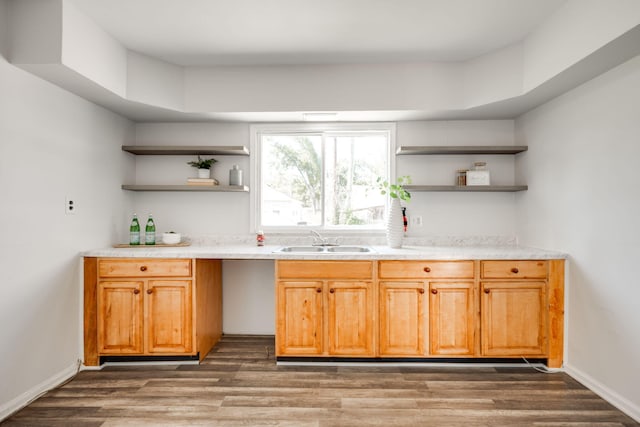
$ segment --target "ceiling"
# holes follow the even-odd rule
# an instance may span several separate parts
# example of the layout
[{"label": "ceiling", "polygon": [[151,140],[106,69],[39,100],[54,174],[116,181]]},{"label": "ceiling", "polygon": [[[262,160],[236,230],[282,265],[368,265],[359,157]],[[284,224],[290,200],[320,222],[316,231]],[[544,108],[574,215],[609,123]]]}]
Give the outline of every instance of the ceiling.
[{"label": "ceiling", "polygon": [[128,49],[182,66],[333,64],[356,63],[399,63],[433,61],[463,61],[520,41],[563,4],[566,0],[108,0],[70,0],[83,12]]}]

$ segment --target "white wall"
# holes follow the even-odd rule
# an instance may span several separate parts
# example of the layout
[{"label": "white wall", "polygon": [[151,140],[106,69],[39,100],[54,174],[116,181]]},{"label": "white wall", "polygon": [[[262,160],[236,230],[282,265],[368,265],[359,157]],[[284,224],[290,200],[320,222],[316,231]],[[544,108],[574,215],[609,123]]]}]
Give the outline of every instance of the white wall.
[{"label": "white wall", "polygon": [[[119,188],[128,170],[133,171],[133,164],[119,148],[130,136],[134,130],[130,122],[7,63],[4,57],[0,57],[0,236],[0,286],[2,293],[0,306],[0,419],[42,390],[75,371],[77,361],[81,356],[81,308],[80,251],[95,247],[104,247],[124,237],[128,220],[124,213],[130,211],[130,200]],[[78,207],[77,214],[66,216],[64,208],[66,195],[73,197]],[[0,29],[5,29],[6,3],[0,0]],[[0,31],[0,47],[5,45],[4,32]]]},{"label": "white wall", "polygon": [[[487,193],[413,192],[407,211],[409,215],[421,215],[423,219],[423,227],[409,227],[408,236],[500,236],[511,237],[515,236],[515,193]],[[485,120],[483,121],[428,121],[398,122],[397,127],[397,145],[419,146],[424,145],[514,145],[513,120]],[[514,185],[514,156],[504,155],[488,156],[466,155],[408,156],[396,156],[396,171],[398,176],[411,175],[414,184],[455,185],[456,169],[471,168],[474,161],[486,161],[491,174],[491,183],[499,185]]]},{"label": "white wall", "polygon": [[[498,236],[510,238],[515,236],[515,197],[513,193],[426,193],[414,192],[408,211],[410,215],[422,215],[424,226],[410,228],[409,235],[414,237],[429,236],[439,237],[456,236]],[[186,193],[134,192],[134,209],[144,221],[149,213],[153,214],[158,231],[176,231],[190,235],[248,235],[251,231],[249,213],[251,195],[246,193]],[[224,307],[223,328],[224,333],[274,334],[273,277],[273,263],[261,261],[224,261],[224,277],[223,300]],[[490,121],[467,121],[401,122],[397,124],[397,145],[514,145],[513,120],[494,120]],[[141,145],[249,145],[249,126],[245,123],[138,123],[136,127],[136,139],[129,143]],[[514,158],[510,156],[397,156],[397,175],[410,174],[416,184],[454,184],[456,169],[470,167],[473,161],[486,160],[495,184],[512,184],[514,180]],[[137,184],[168,184],[185,183],[187,176],[194,176],[196,170],[185,163],[196,156],[135,156]],[[245,182],[250,183],[249,157],[211,156],[218,160],[212,170],[212,176],[227,185],[229,168],[236,162],[243,169]]]},{"label": "white wall", "polygon": [[640,193],[638,189],[638,162],[640,158],[640,56],[624,64],[523,116],[516,121],[516,143],[529,145],[529,152],[518,160],[516,169],[528,182],[530,190],[517,198],[518,232],[523,244],[560,250],[570,253],[566,310],[568,327],[566,367],[570,373],[640,420],[640,363],[640,285],[636,268],[640,259]]}]

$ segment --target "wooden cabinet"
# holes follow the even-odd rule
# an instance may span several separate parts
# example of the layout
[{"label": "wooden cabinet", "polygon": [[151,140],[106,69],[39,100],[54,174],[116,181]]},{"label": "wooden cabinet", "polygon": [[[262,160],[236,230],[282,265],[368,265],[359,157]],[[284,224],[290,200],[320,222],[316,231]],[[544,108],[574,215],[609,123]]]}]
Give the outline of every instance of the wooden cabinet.
[{"label": "wooden cabinet", "polygon": [[193,353],[192,304],[192,280],[150,280],[148,281],[100,281],[98,292],[98,340],[99,352],[106,355],[125,354],[168,353]]},{"label": "wooden cabinet", "polygon": [[150,353],[192,353],[194,340],[193,317],[194,317],[192,291],[192,280],[149,280],[145,292],[146,333],[145,340],[145,348]]},{"label": "wooden cabinet", "polygon": [[201,361],[221,336],[221,262],[214,260],[169,259],[147,259],[85,258],[85,365],[92,366],[99,364],[99,356],[144,355],[199,355]]},{"label": "wooden cabinet", "polygon": [[276,343],[276,355],[281,356],[310,356],[317,355],[362,356],[373,356],[375,352],[375,324],[373,266],[373,261],[276,261],[277,310]]},{"label": "wooden cabinet", "polygon": [[520,282],[511,281],[507,282],[482,282],[481,326],[482,355],[487,356],[536,356],[541,357],[547,355],[546,335],[545,282],[540,281]]},{"label": "wooden cabinet", "polygon": [[[380,261],[378,267],[378,275],[380,279],[380,356],[467,356],[475,354],[475,336],[474,261]],[[428,290],[428,303],[424,298]]]},{"label": "wooden cabinet", "polygon": [[554,261],[538,260],[503,260],[499,261],[481,261],[481,339],[482,355],[487,356],[543,357],[549,355],[547,338],[549,310],[547,294],[547,283],[550,276],[549,265]]},{"label": "wooden cabinet", "polygon": [[301,282],[289,281],[280,281],[277,286],[277,354],[320,355],[323,351],[323,290],[324,284],[320,281],[305,281]]},{"label": "wooden cabinet", "polygon": [[419,356],[425,354],[424,347],[425,328],[424,305],[425,286],[423,282],[414,281],[400,282],[385,282],[379,283],[380,327],[380,355],[397,357],[406,356]]},{"label": "wooden cabinet", "polygon": [[143,297],[144,282],[140,281],[104,281],[99,284],[98,295],[98,344],[100,353],[131,354],[139,354],[143,352],[143,314],[144,310]]},{"label": "wooden cabinet", "polygon": [[374,323],[375,319],[374,302],[374,289],[372,281],[330,281],[325,285],[328,289],[327,308],[329,354],[347,356],[370,356],[374,354]]},{"label": "wooden cabinet", "polygon": [[440,282],[436,281],[429,284],[429,322],[430,354],[446,356],[470,356],[475,354],[475,313],[474,282]]}]

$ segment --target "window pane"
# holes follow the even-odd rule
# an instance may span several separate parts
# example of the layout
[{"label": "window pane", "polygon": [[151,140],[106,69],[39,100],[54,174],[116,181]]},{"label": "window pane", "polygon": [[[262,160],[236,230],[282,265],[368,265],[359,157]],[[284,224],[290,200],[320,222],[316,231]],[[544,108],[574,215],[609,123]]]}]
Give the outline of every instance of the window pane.
[{"label": "window pane", "polygon": [[322,224],[322,139],[320,135],[262,135],[261,142],[261,220],[263,226],[318,226]]},{"label": "window pane", "polygon": [[330,226],[366,226],[370,228],[383,225],[383,216],[386,201],[374,185],[378,176],[387,177],[388,139],[387,134],[365,134],[331,136],[326,139],[326,224]]}]

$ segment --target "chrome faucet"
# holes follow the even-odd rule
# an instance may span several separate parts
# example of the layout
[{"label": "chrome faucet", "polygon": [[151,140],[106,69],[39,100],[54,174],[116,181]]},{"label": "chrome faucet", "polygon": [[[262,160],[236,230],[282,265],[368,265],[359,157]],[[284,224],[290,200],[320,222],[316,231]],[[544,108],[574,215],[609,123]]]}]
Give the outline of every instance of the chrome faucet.
[{"label": "chrome faucet", "polygon": [[324,246],[322,247],[330,246],[339,246],[340,237],[330,239],[330,238],[322,236],[320,233],[315,230],[309,230],[313,237],[313,241],[312,246]]},{"label": "chrome faucet", "polygon": [[315,230],[310,230],[310,233],[314,236],[313,239],[313,244],[311,245],[318,246],[328,246],[327,239],[320,234],[320,233]]}]

